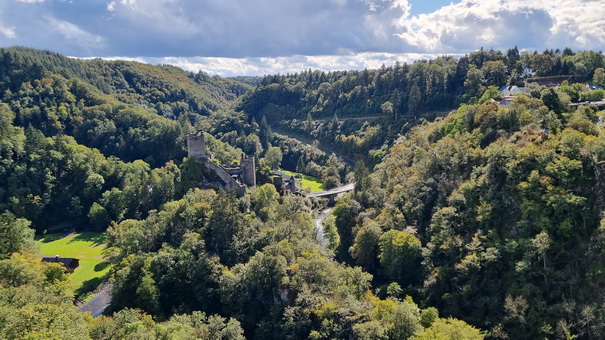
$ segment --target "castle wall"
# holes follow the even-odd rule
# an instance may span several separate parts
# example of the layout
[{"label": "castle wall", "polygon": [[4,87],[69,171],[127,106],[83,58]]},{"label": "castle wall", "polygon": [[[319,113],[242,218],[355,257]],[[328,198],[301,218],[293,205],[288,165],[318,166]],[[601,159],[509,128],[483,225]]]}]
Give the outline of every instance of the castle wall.
[{"label": "castle wall", "polygon": [[[256,181],[256,170],[254,157],[249,157],[242,153],[242,161],[240,167],[229,167],[225,168],[216,164],[210,159],[210,155],[206,153],[205,144],[205,139],[202,130],[188,134],[187,139],[188,158],[200,161],[204,167],[217,175],[222,182],[222,186],[227,190],[234,188],[240,197],[245,193],[246,185],[255,187]],[[242,184],[233,178],[232,175],[238,175],[245,184]]]},{"label": "castle wall", "polygon": [[223,187],[227,190],[230,190],[231,188],[235,188],[237,192],[241,197],[245,192],[245,186],[239,183],[234,179],[232,178],[230,174],[226,172],[223,168],[213,162],[209,159],[205,157],[199,159],[202,163],[203,166],[212,171],[220,178],[223,183]]}]

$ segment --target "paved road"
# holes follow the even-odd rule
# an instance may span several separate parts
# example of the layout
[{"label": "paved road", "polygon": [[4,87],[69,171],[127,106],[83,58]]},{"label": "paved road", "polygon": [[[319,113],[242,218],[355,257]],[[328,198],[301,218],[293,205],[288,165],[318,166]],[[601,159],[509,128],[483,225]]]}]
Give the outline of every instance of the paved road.
[{"label": "paved road", "polygon": [[79,307],[78,311],[82,313],[86,312],[90,312],[95,318],[103,314],[106,308],[110,305],[111,301],[111,292],[112,286],[110,283],[106,283],[95,293],[94,297],[85,304]]},{"label": "paved road", "polygon": [[596,105],[600,106],[601,105],[605,105],[605,100],[601,100],[597,101],[588,101],[584,102],[574,103],[568,104],[571,106],[588,105]]},{"label": "paved road", "polygon": [[[342,121],[347,121],[345,120],[352,121],[359,121],[368,120],[383,119],[389,117],[385,115],[375,116],[377,115],[371,115],[373,116],[368,116],[350,117],[346,117],[340,118],[337,120]],[[312,120],[316,121],[329,121],[333,119],[334,118],[319,118],[315,119]]]}]

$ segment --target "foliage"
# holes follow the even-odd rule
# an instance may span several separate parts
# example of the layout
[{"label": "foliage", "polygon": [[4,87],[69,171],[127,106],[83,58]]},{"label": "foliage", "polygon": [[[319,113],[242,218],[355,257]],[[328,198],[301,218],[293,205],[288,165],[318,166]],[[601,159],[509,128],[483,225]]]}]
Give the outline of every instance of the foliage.
[{"label": "foliage", "polygon": [[[392,147],[388,156],[377,168],[370,180],[381,188],[370,187],[354,194],[363,205],[338,231],[341,238],[355,241],[349,251],[385,285],[394,280],[409,294],[438,308],[440,312],[488,329],[495,335],[513,338],[536,338],[559,334],[588,338],[605,330],[589,325],[581,312],[585,307],[598,314],[601,299],[590,292],[604,283],[595,262],[602,254],[600,223],[604,211],[601,162],[605,159],[603,135],[597,127],[593,109],[581,108],[573,113],[557,114],[550,112],[544,101],[518,96],[508,110],[489,103],[461,107],[458,112],[433,123],[418,127]],[[370,249],[377,234],[380,251],[373,256],[380,261],[377,267],[370,266],[372,260],[360,256],[360,249]],[[440,335],[429,328],[418,337],[434,338]],[[570,286],[574,287],[573,297],[564,293]],[[556,97],[547,105],[558,105]],[[549,92],[542,99],[554,95]],[[576,257],[578,251],[585,255]]]},{"label": "foliage", "polygon": [[[372,70],[327,72],[313,71],[236,81],[185,72],[171,66],[151,66],[132,62],[68,59],[50,52],[11,48],[0,50],[0,233],[0,338],[148,339],[213,338],[238,339],[399,339],[566,338],[593,339],[605,336],[605,301],[598,293],[605,285],[603,270],[605,187],[605,145],[601,131],[603,112],[583,105],[574,112],[568,102],[600,98],[603,91],[589,91],[575,81],[600,80],[604,63],[603,54],[590,51],[501,52],[481,49],[458,59],[447,56]],[[55,227],[87,226],[106,231],[107,253],[112,266],[93,268],[110,272],[114,295],[108,315],[94,319],[76,312],[70,280],[78,284],[78,270],[70,277],[58,264],[46,264],[30,253],[31,235],[28,222],[38,231]],[[205,175],[198,163],[184,159],[185,136],[196,129],[205,130],[208,148],[220,163],[237,163],[242,151],[259,160],[259,184],[241,197],[222,191],[194,189]],[[322,224],[330,243],[326,249],[316,242],[312,209],[322,204],[300,196],[280,195],[265,175],[280,167],[319,178],[326,189],[355,178],[356,190],[340,200]],[[543,79],[569,79],[557,89],[532,84],[532,94],[515,97],[509,108],[498,107],[498,86],[520,84],[530,68]],[[66,255],[68,247],[100,251],[101,247],[89,247],[96,233],[42,244],[40,251]],[[327,147],[322,151],[273,132],[285,131],[313,144]],[[352,175],[332,149],[358,162]]]},{"label": "foliage", "polygon": [[29,228],[30,222],[25,219],[17,218],[10,212],[5,212],[0,215],[0,260],[8,257],[13,253],[22,251],[33,250],[34,229]]},{"label": "foliage", "polygon": [[462,321],[450,318],[446,319],[438,318],[431,326],[425,329],[413,338],[415,340],[463,340],[461,339],[470,340],[480,340],[484,339],[484,335],[477,329],[467,324]]}]

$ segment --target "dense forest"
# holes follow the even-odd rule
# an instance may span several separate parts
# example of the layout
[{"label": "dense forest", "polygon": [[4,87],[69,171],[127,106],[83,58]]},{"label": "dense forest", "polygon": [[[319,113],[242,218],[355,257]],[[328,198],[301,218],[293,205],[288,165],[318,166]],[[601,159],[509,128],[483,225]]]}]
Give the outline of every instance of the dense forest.
[{"label": "dense forest", "polygon": [[[599,339],[605,337],[605,300],[600,292],[605,284],[601,262],[604,252],[605,165],[604,105],[585,103],[603,99],[605,57],[594,51],[549,50],[539,53],[511,49],[505,52],[482,49],[460,58],[442,57],[373,70],[333,72],[307,71],[300,74],[228,79],[136,62],[70,59],[51,52],[17,47],[0,50],[0,339],[348,339]],[[107,260],[111,262],[112,302],[105,315],[96,318],[77,312],[69,276],[58,263],[39,262],[34,236],[66,228],[104,230]],[[235,193],[197,187],[204,173],[197,162],[186,158],[186,134],[203,129],[208,149],[221,164],[237,163],[242,152],[257,158],[257,185],[238,198]],[[327,201],[286,194],[270,182],[273,169],[296,171],[319,178],[327,189],[354,180],[356,190],[339,199],[322,223],[328,246],[318,242],[314,222]],[[503,108],[498,90],[503,85],[525,85],[531,88]],[[337,156],[287,137],[284,133],[358,160],[353,171]]]}]

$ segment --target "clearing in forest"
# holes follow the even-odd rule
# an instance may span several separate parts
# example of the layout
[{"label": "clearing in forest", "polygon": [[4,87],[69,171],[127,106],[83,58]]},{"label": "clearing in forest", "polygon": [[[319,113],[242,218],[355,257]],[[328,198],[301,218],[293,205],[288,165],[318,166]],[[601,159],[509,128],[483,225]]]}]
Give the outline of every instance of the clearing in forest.
[{"label": "clearing in forest", "polygon": [[299,184],[302,189],[310,193],[319,192],[323,191],[323,183],[317,178],[299,173],[285,170],[281,170],[279,171],[291,176],[294,176],[296,180]]},{"label": "clearing in forest", "polygon": [[45,256],[53,256],[58,255],[62,257],[70,257],[79,259],[79,267],[70,275],[76,297],[81,297],[82,295],[95,289],[106,280],[110,269],[110,263],[102,257],[102,252],[105,248],[105,234],[100,232],[84,232],[82,233],[73,233],[66,236],[63,234],[49,234],[44,236],[37,240],[39,244],[39,253]]}]

